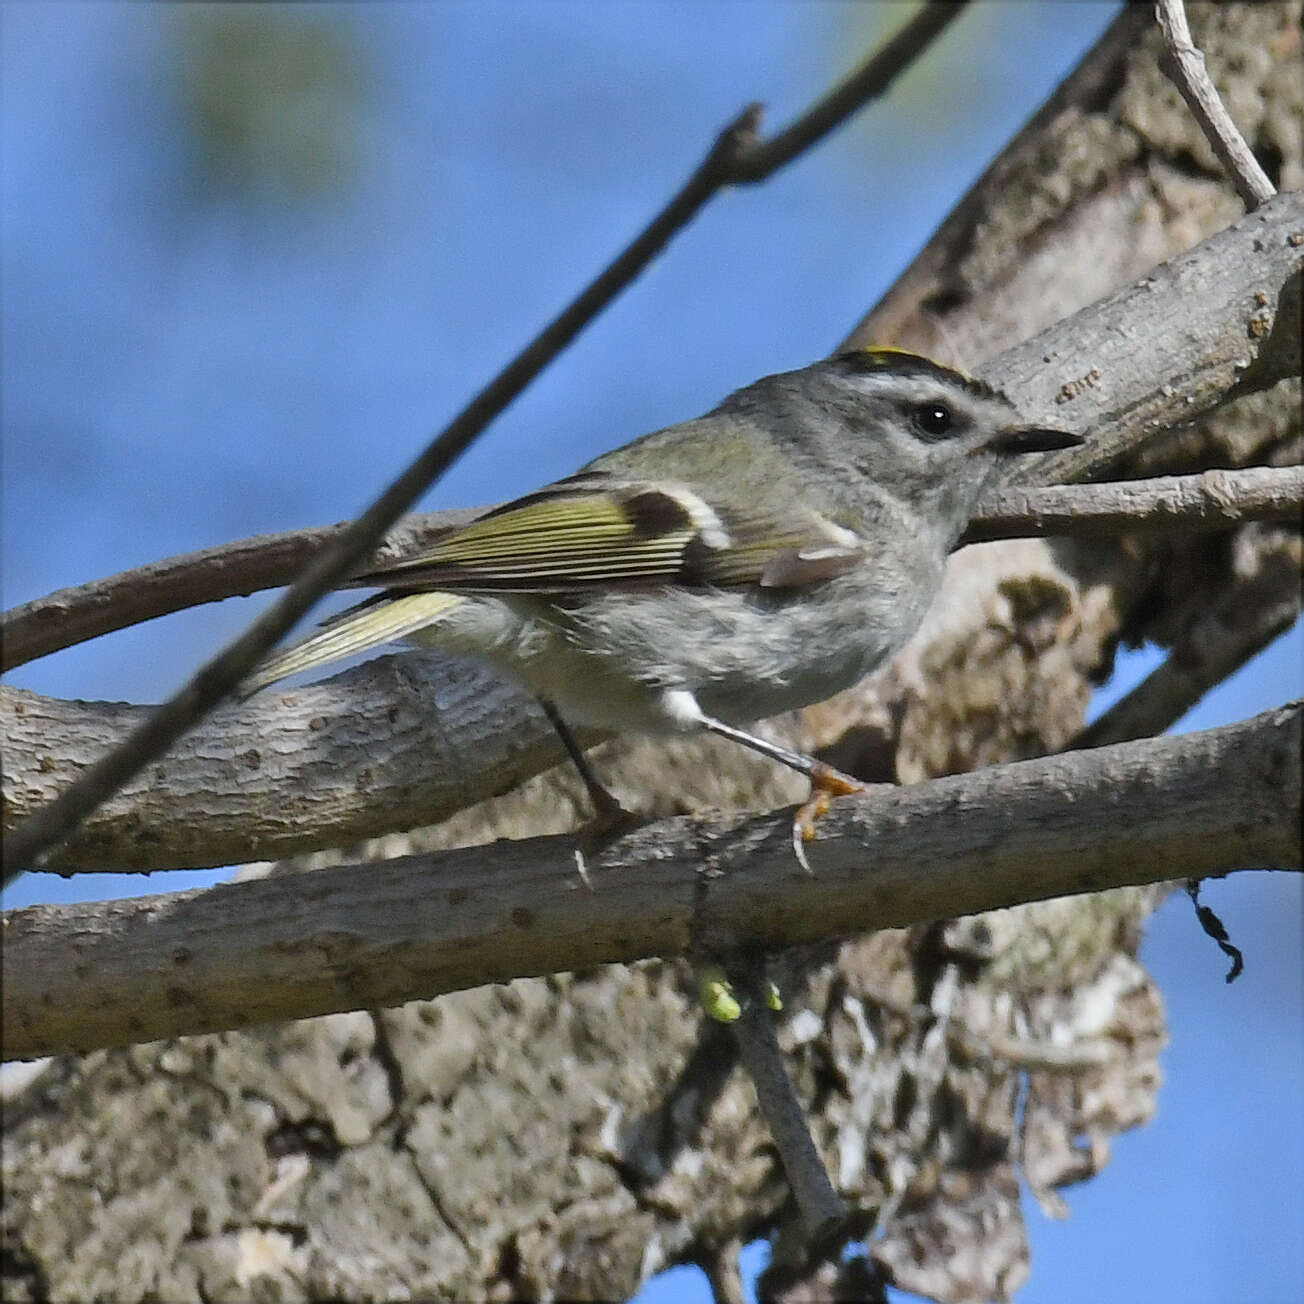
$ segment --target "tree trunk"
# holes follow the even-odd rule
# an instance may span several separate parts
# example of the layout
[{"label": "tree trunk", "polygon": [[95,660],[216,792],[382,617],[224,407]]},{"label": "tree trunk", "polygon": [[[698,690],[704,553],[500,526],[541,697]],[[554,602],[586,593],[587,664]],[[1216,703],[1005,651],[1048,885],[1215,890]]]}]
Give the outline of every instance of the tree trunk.
[{"label": "tree trunk", "polygon": [[[241,1299],[266,1290],[279,1298],[622,1298],[668,1263],[695,1259],[715,1274],[739,1243],[785,1226],[787,1188],[726,1030],[703,1021],[685,965],[654,961],[475,989],[372,1014],[358,1013],[52,1060],[8,1105],[5,1298]],[[1165,1027],[1161,1000],[1136,951],[1158,889],[1119,889],[789,952],[775,968],[789,1014],[779,1035],[836,1187],[878,1232],[871,1258],[889,1282],[941,1301],[1009,1297],[1029,1271],[1018,1179],[1055,1210],[1060,1186],[1092,1176],[1106,1160],[1109,1138],[1153,1113]],[[1298,529],[1251,526],[1189,542],[1054,545],[1028,541],[982,545],[957,553],[936,613],[883,677],[783,725],[791,737],[865,777],[909,782],[1063,748],[1079,731],[1091,687],[1107,676],[1118,641],[1146,638],[1181,648],[1206,646],[1208,612],[1233,602],[1245,621],[1265,574],[1299,559]],[[972,366],[1124,284],[1241,216],[1241,205],[1160,64],[1148,7],[1129,8],[853,335]],[[1301,185],[1299,5],[1191,5],[1192,32],[1243,131],[1282,189]],[[596,761],[622,797],[655,814],[707,806],[762,810],[803,795],[790,778],[726,745],[609,742]],[[1153,473],[1299,458],[1298,388],[1284,384],[1151,443],[1128,469]],[[572,828],[583,796],[568,772],[558,770],[412,837],[384,839],[383,855]],[[331,857],[270,869],[297,873]]]}]

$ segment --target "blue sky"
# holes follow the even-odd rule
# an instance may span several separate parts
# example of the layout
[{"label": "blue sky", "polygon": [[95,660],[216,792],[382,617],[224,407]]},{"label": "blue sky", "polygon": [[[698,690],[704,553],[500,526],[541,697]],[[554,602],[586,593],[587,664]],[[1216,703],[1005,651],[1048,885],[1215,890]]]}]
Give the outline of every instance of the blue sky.
[{"label": "blue sky", "polygon": [[[276,111],[286,144],[213,161],[189,126],[205,108],[194,92],[220,16],[214,8],[56,3],[5,8],[2,105],[3,593],[5,606],[180,551],[356,514],[443,421],[644,222],[744,103],[761,98],[778,126],[851,65],[893,6],[792,0],[456,3],[302,7],[279,11],[287,58],[308,51],[302,92]],[[1108,22],[1114,5],[980,4],[888,101],[764,186],[723,195],[446,476],[424,507],[485,503],[526,491],[640,432],[699,413],[742,382],[825,354],[897,275],[951,205]],[[1106,1173],[1068,1196],[1073,1218],[1051,1225],[1030,1207],[1035,1269],[1022,1301],[1280,1301],[1304,1272],[1300,889],[1297,876],[1241,875],[1206,891],[1248,957],[1245,978],[1225,987],[1221,958],[1180,899],[1161,910],[1142,952],[1162,981],[1174,1030],[1157,1120],[1119,1140]],[[21,668],[9,681],[58,696],[160,700],[260,607],[254,598],[169,617]],[[1298,627],[1183,723],[1202,728],[1301,695],[1304,646]],[[4,896],[5,905],[188,886],[195,879],[27,878]],[[701,1275],[685,1269],[648,1288],[648,1300],[704,1300]],[[1145,670],[1145,652],[1122,659],[1119,682]],[[295,180],[306,155],[332,183]]]}]

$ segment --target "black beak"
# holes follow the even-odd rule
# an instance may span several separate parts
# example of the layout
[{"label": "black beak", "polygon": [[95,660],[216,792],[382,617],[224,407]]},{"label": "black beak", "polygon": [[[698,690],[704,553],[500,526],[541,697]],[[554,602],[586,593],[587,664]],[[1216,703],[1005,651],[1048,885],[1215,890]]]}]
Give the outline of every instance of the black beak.
[{"label": "black beak", "polygon": [[1022,427],[1005,432],[993,442],[993,447],[999,452],[1013,454],[1053,451],[1077,446],[1085,442],[1082,436],[1066,431],[1051,428],[1033,427]]}]

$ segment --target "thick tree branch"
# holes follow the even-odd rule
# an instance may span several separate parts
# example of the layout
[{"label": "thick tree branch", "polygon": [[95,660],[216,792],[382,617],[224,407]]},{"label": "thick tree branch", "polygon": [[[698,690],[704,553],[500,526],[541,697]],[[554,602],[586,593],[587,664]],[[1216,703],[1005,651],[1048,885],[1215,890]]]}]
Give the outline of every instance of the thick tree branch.
[{"label": "thick tree branch", "polygon": [[718,191],[732,184],[763,179],[842,123],[857,108],[883,92],[961,10],[964,4],[931,0],[893,41],[777,138],[773,149],[755,141],[762,107],[753,103],[721,133],[702,163],[653,221],[458,414],[362,515],[336,536],[304,567],[286,593],[219,654],[208,661],[180,691],[141,722],[126,740],[87,767],[68,788],[13,829],[5,840],[2,856],[6,880],[32,866],[134,775],[171,746],[231,692],[270,648],[327,592],[345,580],[401,516],[469,446],[482,430],[627,286]]},{"label": "thick tree branch", "polygon": [[1248,209],[1254,210],[1277,192],[1228,112],[1208,73],[1204,57],[1192,40],[1182,0],[1156,0],[1155,11],[1167,51],[1161,65],[1178,88]]},{"label": "thick tree branch", "polygon": [[[427,826],[514,786],[565,759],[555,733],[528,695],[486,670],[423,651],[371,661],[319,684],[224,705],[146,773],[133,779],[88,820],[50,859],[58,872],[110,870],[129,872],[242,863],[342,845],[402,828]],[[67,782],[67,775],[127,735],[149,708],[130,704],[67,702],[0,686],[0,730],[4,734],[5,817],[15,821]]]},{"label": "thick tree branch", "polygon": [[1053,484],[1091,479],[1142,446],[1159,430],[1185,424],[1231,398],[1268,389],[1287,378],[1301,375],[1301,269],[1304,265],[1304,192],[1283,193],[1200,244],[1004,354],[982,375],[1002,388],[1029,419],[1090,431],[1091,439],[1082,447],[1025,459],[1010,483]]},{"label": "thick tree branch", "polygon": [[678,818],[647,826],[587,857],[587,883],[576,873],[573,837],[542,838],[220,886],[203,891],[82,905],[38,906],[9,912],[4,918],[4,1053],[21,1058],[355,1009],[376,1008],[493,981],[648,957],[785,947],[863,930],[896,927],[1067,894],[1259,867],[1300,868],[1301,703],[1222,729],[1055,756],[837,801],[812,849],[814,877],[797,872],[790,852],[788,811],[750,817]]}]

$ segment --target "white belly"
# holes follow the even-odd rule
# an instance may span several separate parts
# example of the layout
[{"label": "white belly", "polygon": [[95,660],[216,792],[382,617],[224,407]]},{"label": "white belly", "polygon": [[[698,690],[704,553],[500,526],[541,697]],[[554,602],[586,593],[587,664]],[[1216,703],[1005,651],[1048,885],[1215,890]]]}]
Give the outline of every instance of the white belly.
[{"label": "white belly", "polygon": [[865,572],[839,578],[803,595],[733,591],[663,590],[588,598],[564,608],[523,596],[470,597],[416,641],[488,656],[541,697],[551,700],[568,721],[622,731],[665,733],[690,727],[683,714],[668,710],[665,694],[686,689],[706,713],[737,725],[815,703],[857,683],[891,657],[916,629],[941,578],[941,559],[913,557],[916,573],[907,575],[897,563],[895,583]]}]

